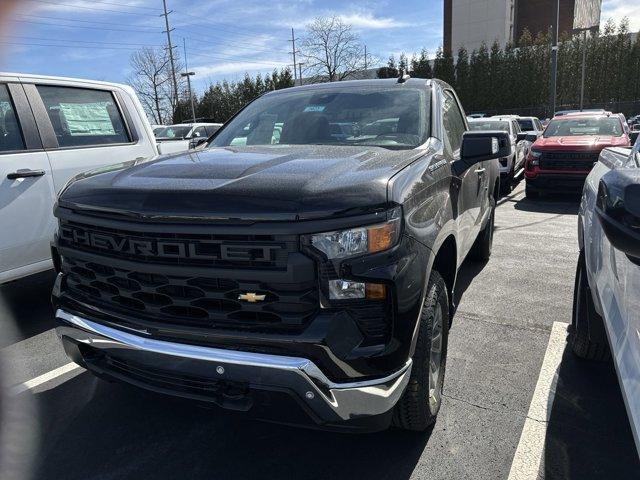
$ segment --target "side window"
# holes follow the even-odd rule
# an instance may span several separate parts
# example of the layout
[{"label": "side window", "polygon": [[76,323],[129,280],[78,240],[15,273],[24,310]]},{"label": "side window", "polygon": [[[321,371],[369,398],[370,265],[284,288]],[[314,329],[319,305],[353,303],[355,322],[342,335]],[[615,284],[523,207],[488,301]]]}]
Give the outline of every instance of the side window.
[{"label": "side window", "polygon": [[521,132],[521,131],[520,127],[517,121],[512,121],[512,129],[515,135],[516,134]]},{"label": "side window", "polygon": [[55,132],[60,147],[71,147],[127,143],[131,141],[127,132],[124,121],[111,92],[107,91],[67,87],[37,85],[37,89],[42,99]]},{"label": "side window", "polygon": [[462,142],[462,136],[466,129],[463,117],[461,111],[453,94],[449,91],[445,91],[444,94],[443,113],[444,143],[449,152],[453,154],[460,150]]},{"label": "side window", "polygon": [[205,126],[200,126],[195,129],[192,135],[192,137],[206,138],[209,136]]},{"label": "side window", "polygon": [[535,121],[537,128],[537,130],[542,131],[543,129],[543,127],[541,123],[537,118]]},{"label": "side window", "polygon": [[25,143],[22,135],[20,126],[6,85],[0,85],[0,153],[25,149]]}]

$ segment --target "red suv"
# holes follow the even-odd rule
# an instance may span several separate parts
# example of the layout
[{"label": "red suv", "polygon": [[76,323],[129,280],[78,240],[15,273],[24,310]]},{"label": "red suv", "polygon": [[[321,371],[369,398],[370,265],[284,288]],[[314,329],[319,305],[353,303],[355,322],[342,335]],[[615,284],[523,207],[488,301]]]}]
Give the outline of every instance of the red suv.
[{"label": "red suv", "polygon": [[526,198],[535,198],[545,192],[560,192],[581,191],[587,176],[596,162],[602,149],[614,146],[630,146],[630,139],[623,126],[620,115],[608,113],[600,114],[579,114],[555,117],[549,122],[542,136],[533,144],[525,165]]}]

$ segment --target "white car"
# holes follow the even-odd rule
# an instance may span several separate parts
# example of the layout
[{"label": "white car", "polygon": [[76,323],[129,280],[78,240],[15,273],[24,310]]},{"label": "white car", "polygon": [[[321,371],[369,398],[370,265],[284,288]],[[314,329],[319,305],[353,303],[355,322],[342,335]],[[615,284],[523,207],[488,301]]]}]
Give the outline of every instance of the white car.
[{"label": "white car", "polygon": [[637,140],[634,148],[605,148],[586,180],[580,207],[578,227],[580,252],[575,280],[573,316],[569,341],[573,351],[577,356],[593,360],[605,360],[613,358],[636,444],[640,453],[640,144]]},{"label": "white car", "polygon": [[86,80],[5,73],[0,73],[0,284],[52,268],[50,245],[56,224],[52,211],[58,193],[72,177],[82,172],[111,164],[152,157],[158,154],[154,137],[143,108],[131,87],[124,85]]},{"label": "white car", "polygon": [[518,175],[523,168],[529,150],[531,146],[531,142],[527,134],[521,132],[520,128],[515,116],[509,116],[505,117],[475,118],[468,119],[469,129],[472,131],[508,131],[513,153],[508,157],[499,159],[500,183],[501,194],[507,194],[512,190],[515,177]]},{"label": "white car", "polygon": [[168,126],[154,133],[159,144],[159,149],[163,154],[174,153],[193,149],[203,143],[221,127],[222,123],[182,123]]},{"label": "white car", "polygon": [[538,138],[543,135],[544,128],[541,122],[538,117],[528,116],[518,116],[516,119],[520,127],[522,132],[529,134],[534,134]]}]

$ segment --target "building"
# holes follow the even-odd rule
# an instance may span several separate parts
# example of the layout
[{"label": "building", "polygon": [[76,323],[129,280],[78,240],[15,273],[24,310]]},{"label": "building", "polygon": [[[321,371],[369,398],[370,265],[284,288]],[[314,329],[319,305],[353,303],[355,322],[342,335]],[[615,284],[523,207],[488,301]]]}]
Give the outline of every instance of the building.
[{"label": "building", "polygon": [[[444,34],[443,43],[444,49],[454,53],[462,44],[470,51],[478,48],[484,43],[489,46],[496,40],[502,47],[509,42],[517,41],[526,29],[534,36],[540,32],[547,32],[555,22],[555,16],[558,0],[444,0]],[[569,32],[576,28],[584,28],[598,25],[600,20],[601,0],[560,0],[560,32]]]}]

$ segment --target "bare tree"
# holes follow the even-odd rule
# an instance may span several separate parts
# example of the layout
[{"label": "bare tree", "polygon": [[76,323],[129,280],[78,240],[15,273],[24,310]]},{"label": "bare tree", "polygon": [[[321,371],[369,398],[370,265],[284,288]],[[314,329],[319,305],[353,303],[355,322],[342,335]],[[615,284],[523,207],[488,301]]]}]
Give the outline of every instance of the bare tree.
[{"label": "bare tree", "polygon": [[305,62],[305,69],[319,76],[325,77],[330,81],[341,81],[346,79],[365,68],[366,62],[364,47],[360,42],[358,35],[353,33],[351,25],[344,23],[337,15],[330,18],[318,17],[307,27],[307,36],[303,39],[301,49],[302,56]]},{"label": "bare tree", "polygon": [[[131,55],[130,62],[133,72],[128,81],[138,95],[143,106],[154,122],[159,124],[171,123],[179,100],[175,98],[172,82],[169,56],[166,48],[156,48],[144,47]],[[176,68],[180,71],[180,64],[179,59]]]}]

